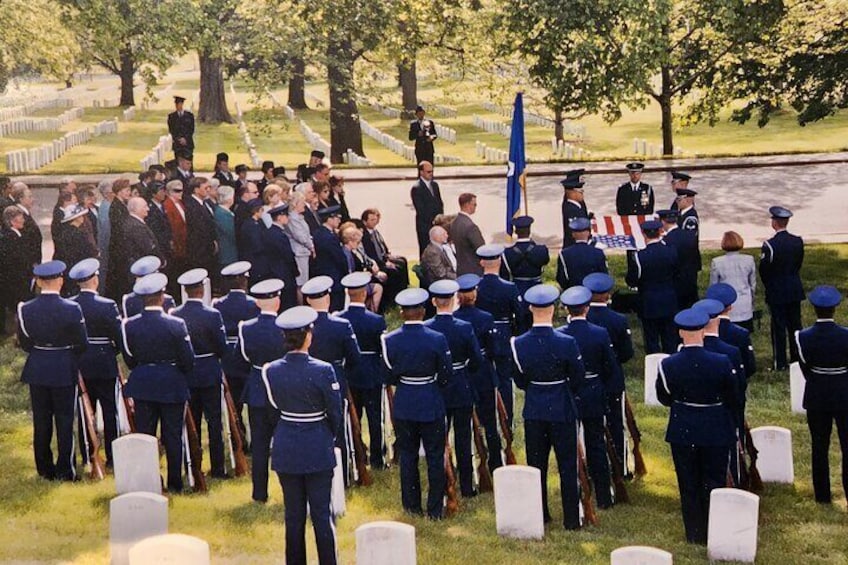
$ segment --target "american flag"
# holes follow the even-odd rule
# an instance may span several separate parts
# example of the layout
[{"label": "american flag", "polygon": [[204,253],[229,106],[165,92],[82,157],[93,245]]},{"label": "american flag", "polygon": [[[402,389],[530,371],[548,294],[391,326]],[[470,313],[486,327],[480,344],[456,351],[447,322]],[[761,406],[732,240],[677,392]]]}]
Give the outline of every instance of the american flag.
[{"label": "american flag", "polygon": [[592,220],[592,231],[596,245],[600,248],[623,249],[641,249],[645,247],[645,243],[640,224],[647,220],[654,219],[654,215],[638,215],[622,216],[614,215],[597,217]]}]

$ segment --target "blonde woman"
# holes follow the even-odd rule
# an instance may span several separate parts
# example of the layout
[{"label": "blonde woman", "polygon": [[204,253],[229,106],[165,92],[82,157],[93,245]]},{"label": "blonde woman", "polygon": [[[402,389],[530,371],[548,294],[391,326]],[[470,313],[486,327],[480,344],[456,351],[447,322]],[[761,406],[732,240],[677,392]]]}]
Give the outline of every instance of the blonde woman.
[{"label": "blonde woman", "polygon": [[296,283],[299,289],[310,277],[309,272],[309,263],[310,257],[314,256],[314,246],[309,227],[303,214],[307,206],[305,197],[303,193],[296,191],[290,194],[289,205],[289,222],[286,228],[299,270],[299,275],[296,279]]},{"label": "blonde woman", "polygon": [[726,253],[713,259],[710,268],[710,284],[715,284],[721,282],[728,284],[737,291],[737,299],[730,313],[731,321],[753,332],[753,323],[754,301],[757,277],[754,258],[747,254],[739,253],[744,246],[744,241],[739,233],[732,231],[724,232],[721,244],[722,248]]}]

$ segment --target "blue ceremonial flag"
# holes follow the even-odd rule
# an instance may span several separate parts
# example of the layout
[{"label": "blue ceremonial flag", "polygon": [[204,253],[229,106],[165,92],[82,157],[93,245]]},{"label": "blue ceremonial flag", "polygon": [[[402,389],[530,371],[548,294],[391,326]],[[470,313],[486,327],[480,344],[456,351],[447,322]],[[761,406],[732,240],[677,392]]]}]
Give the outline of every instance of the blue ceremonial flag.
[{"label": "blue ceremonial flag", "polygon": [[526,200],[526,171],[523,100],[523,95],[519,92],[515,98],[510,140],[506,194],[506,231],[510,236],[513,232],[512,221],[515,216],[520,215],[520,211],[523,193]]}]

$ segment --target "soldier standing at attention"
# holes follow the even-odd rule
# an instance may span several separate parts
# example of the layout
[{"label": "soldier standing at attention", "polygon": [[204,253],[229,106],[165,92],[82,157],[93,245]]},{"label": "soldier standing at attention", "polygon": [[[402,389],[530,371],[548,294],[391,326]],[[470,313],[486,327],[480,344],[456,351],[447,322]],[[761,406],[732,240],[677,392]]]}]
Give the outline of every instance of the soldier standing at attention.
[{"label": "soldier standing at attention", "polygon": [[569,171],[565,179],[561,181],[564,191],[562,206],[563,240],[562,248],[566,248],[574,244],[575,240],[572,228],[570,226],[571,222],[576,219],[581,218],[589,219],[589,214],[584,199],[584,184],[583,177],[584,169],[577,169],[579,170]]},{"label": "soldier standing at attention", "polygon": [[178,153],[182,152],[191,155],[194,151],[194,142],[193,137],[195,130],[195,122],[194,115],[190,112],[184,109],[185,98],[180,96],[174,96],[175,107],[175,111],[169,114],[167,118],[168,129],[173,141],[173,147],[176,157],[179,157]]},{"label": "soldier standing at attention", "polygon": [[[521,297],[530,287],[541,283],[543,270],[550,260],[549,250],[546,246],[537,244],[531,237],[531,227],[535,219],[528,216],[521,216],[513,219],[512,223],[515,230],[516,239],[514,244],[504,250],[503,261],[501,268],[501,277],[515,284]],[[520,326],[522,330],[529,328],[531,318],[527,307],[522,302],[522,318]]]},{"label": "soldier standing at attention", "polygon": [[570,226],[575,240],[575,244],[561,250],[557,267],[556,279],[563,291],[572,286],[580,285],[586,276],[592,273],[607,273],[608,269],[605,255],[603,250],[589,244],[591,224],[587,218],[576,218],[571,221]]},{"label": "soldier standing at attention", "polygon": [[640,181],[645,167],[643,163],[630,163],[626,165],[630,180],[618,187],[616,197],[616,213],[619,215],[649,215],[653,214],[654,208],[654,195],[652,187],[648,184]]},{"label": "soldier standing at attention", "polygon": [[[131,265],[130,270],[131,274],[135,277],[136,282],[147,275],[158,272],[162,264],[160,259],[157,256],[151,255],[140,258]],[[122,296],[121,307],[124,318],[128,318],[142,312],[144,308],[144,299],[133,291]],[[175,306],[175,302],[172,296],[168,293],[164,293],[163,298],[163,308],[166,313],[170,312]]]},{"label": "soldier standing at attention", "polygon": [[671,171],[671,189],[675,194],[675,198],[670,205],[670,209],[674,210],[678,210],[677,191],[680,189],[687,189],[691,177],[689,174],[679,171]]},{"label": "soldier standing at attention", "polygon": [[[74,442],[73,437],[74,417],[77,398],[78,367],[79,356],[87,348],[87,335],[82,311],[78,304],[60,297],[66,265],[60,261],[51,261],[34,266],[33,273],[41,293],[33,299],[18,304],[18,321],[17,334],[19,346],[28,354],[20,380],[29,385],[33,420],[33,444],[36,467],[39,476],[48,480],[73,481],[77,479],[74,463]],[[58,453],[55,461],[50,447],[55,423]]]}]

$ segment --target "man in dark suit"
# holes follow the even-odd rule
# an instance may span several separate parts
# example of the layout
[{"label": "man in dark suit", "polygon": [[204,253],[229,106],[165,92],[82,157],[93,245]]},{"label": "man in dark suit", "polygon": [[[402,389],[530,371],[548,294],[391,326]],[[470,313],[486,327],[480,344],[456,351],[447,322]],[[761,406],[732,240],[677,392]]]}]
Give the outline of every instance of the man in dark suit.
[{"label": "man in dark suit", "polygon": [[191,154],[194,150],[194,142],[193,137],[195,130],[195,121],[194,116],[191,112],[184,110],[184,106],[185,98],[180,96],[174,96],[175,107],[175,111],[169,114],[167,119],[168,129],[173,141],[173,147],[175,152],[175,156],[179,157],[179,151],[186,151]]},{"label": "man in dark suit", "polygon": [[319,214],[322,220],[322,226],[312,235],[315,247],[315,257],[311,260],[309,272],[312,278],[323,275],[328,276],[333,280],[330,309],[332,311],[339,311],[343,309],[345,292],[340,280],[350,271],[347,258],[343,250],[342,245],[336,233],[340,224],[340,210],[338,205],[320,209]]},{"label": "man in dark suit", "polygon": [[229,157],[227,153],[221,152],[216,155],[216,163],[213,178],[217,178],[221,186],[223,185],[235,187],[237,179],[229,169]]},{"label": "man in dark suit", "polygon": [[33,195],[31,190],[24,182],[15,182],[11,191],[11,196],[15,204],[24,213],[24,223],[21,231],[21,245],[24,250],[28,267],[28,278],[31,278],[32,267],[37,264],[41,263],[42,255],[41,244],[42,246],[42,234],[36,222],[31,215],[31,210],[34,203]]},{"label": "man in dark suit", "polygon": [[433,226],[430,230],[430,242],[421,255],[421,267],[423,280],[419,281],[422,287],[428,287],[433,282],[444,279],[456,279],[456,260],[448,243],[447,232],[441,226]]},{"label": "man in dark suit", "polygon": [[415,142],[415,150],[416,160],[419,165],[425,161],[432,163],[434,162],[434,150],[433,141],[438,138],[435,125],[431,120],[425,118],[425,110],[422,106],[417,106],[415,111],[416,119],[410,122],[408,139]]},{"label": "man in dark suit", "polygon": [[164,263],[168,264],[171,258],[172,240],[172,232],[170,222],[165,211],[164,203],[168,196],[165,184],[157,181],[152,185],[148,195],[143,195],[148,202],[149,211],[145,221],[150,228],[157,240],[160,253]]},{"label": "man in dark suit", "polygon": [[476,253],[477,248],[486,244],[478,226],[474,223],[471,217],[475,212],[477,207],[476,195],[469,193],[464,193],[459,196],[459,202],[460,211],[450,227],[450,239],[454,246],[457,260],[457,276],[470,273],[481,275],[483,271]]},{"label": "man in dark suit", "polygon": [[416,212],[416,230],[419,247],[419,253],[423,253],[429,242],[429,231],[436,216],[444,213],[444,206],[441,196],[438,183],[433,180],[433,164],[428,161],[423,161],[418,164],[419,180],[411,187],[411,199]]},{"label": "man in dark suit", "polygon": [[194,176],[192,169],[192,164],[193,154],[184,149],[177,152],[176,166],[171,176],[171,180],[179,180],[182,182],[184,191],[188,190],[190,181]]},{"label": "man in dark suit", "polygon": [[630,163],[626,165],[630,178],[629,182],[625,183],[618,187],[616,198],[616,210],[618,215],[648,215],[653,214],[654,206],[654,195],[652,187],[646,183],[641,183],[641,178],[644,168],[644,164],[640,163]]},{"label": "man in dark suit", "polygon": [[3,227],[0,239],[0,262],[4,267],[0,273],[0,312],[3,316],[2,321],[2,328],[5,333],[7,327],[11,327],[6,324],[6,311],[11,314],[12,320],[18,303],[27,300],[31,295],[30,283],[32,265],[26,249],[22,244],[23,238],[24,212],[16,206],[12,205],[3,210]]},{"label": "man in dark suit", "polygon": [[209,192],[209,180],[204,177],[193,177],[189,184],[189,195],[184,197],[187,234],[187,245],[188,255],[187,262],[189,268],[204,268],[209,272],[213,272],[217,268],[216,256],[218,247],[217,240],[217,233],[213,210],[207,200]]},{"label": "man in dark suit", "polygon": [[[126,255],[126,262],[129,266],[142,257],[153,255],[162,260],[163,258],[155,235],[145,221],[149,211],[146,201],[139,197],[132,197],[128,203],[129,217],[123,225],[124,248]],[[122,274],[127,280],[127,288],[135,281],[130,272]]]},{"label": "man in dark suit", "polygon": [[365,228],[362,241],[366,254],[378,264],[381,271],[387,273],[387,279],[384,285],[384,292],[381,306],[385,304],[392,304],[397,293],[409,286],[408,262],[405,257],[391,254],[383,237],[377,229],[382,216],[377,208],[369,208],[362,212],[361,219]]}]

